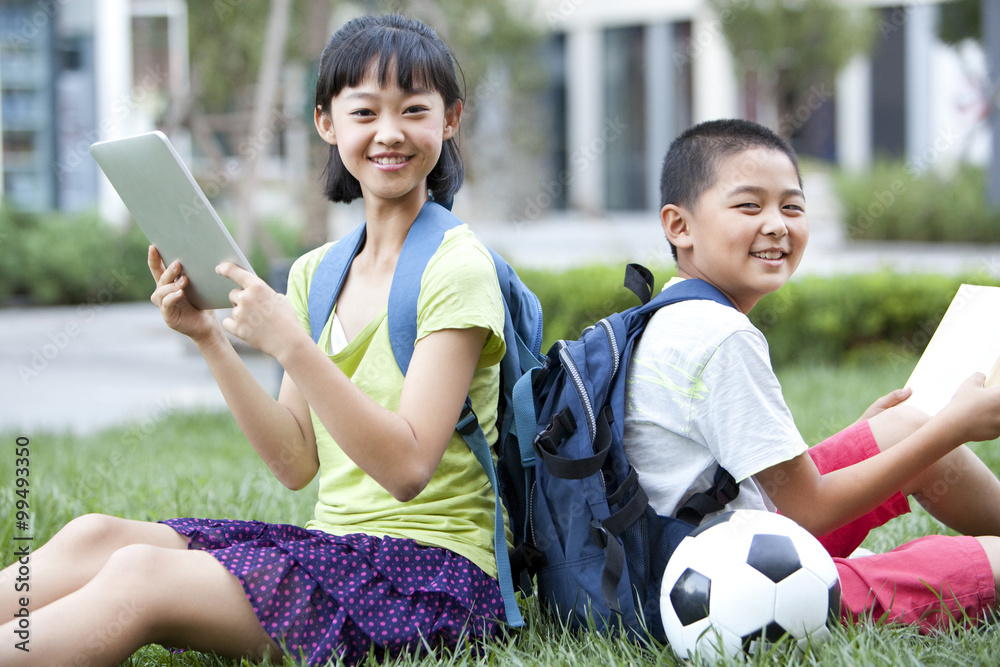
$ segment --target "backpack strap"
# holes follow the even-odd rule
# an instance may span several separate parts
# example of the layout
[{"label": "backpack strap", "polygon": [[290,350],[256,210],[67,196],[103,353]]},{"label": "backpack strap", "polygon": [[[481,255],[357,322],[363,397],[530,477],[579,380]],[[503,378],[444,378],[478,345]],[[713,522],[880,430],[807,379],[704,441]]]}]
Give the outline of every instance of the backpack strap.
[{"label": "backpack strap", "polygon": [[735,499],[739,493],[739,487],[731,473],[720,466],[717,470],[711,487],[706,491],[694,494],[676,513],[677,518],[697,526],[706,515],[724,509],[725,505]]},{"label": "backpack strap", "polygon": [[332,245],[320,261],[311,281],[308,296],[308,310],[311,336],[317,344],[326,323],[329,318],[353,259],[364,245],[366,238],[366,226],[362,224],[340,240]]},{"label": "backpack strap", "polygon": [[691,278],[683,280],[668,287],[653,297],[635,311],[635,316],[650,315],[661,307],[688,300],[710,300],[723,305],[735,308],[734,304],[717,288],[704,280]]},{"label": "backpack strap", "polygon": [[[391,284],[387,312],[390,341],[397,364],[405,377],[417,336],[417,305],[422,276],[430,259],[440,246],[446,232],[462,223],[447,208],[433,201],[427,201],[410,228],[399,255]],[[465,408],[456,428],[479,461],[494,490],[495,500],[494,547],[500,589],[504,601],[507,623],[514,627],[522,627],[524,622],[516,602],[503,519],[503,509],[495,463],[468,397]],[[311,283],[309,293],[309,318],[312,337],[317,342],[334,306],[353,259],[363,246],[366,238],[365,225],[361,225],[330,248],[321,260]],[[505,308],[505,337],[513,328],[510,315]],[[494,264],[501,265],[494,256]]]},{"label": "backpack strap", "polygon": [[[705,515],[721,510],[739,495],[739,486],[732,475],[720,466],[717,470],[711,487],[706,491],[694,494],[677,512],[676,517],[697,526]],[[710,300],[726,306],[735,308],[734,304],[719,290],[708,282],[698,279],[686,279],[667,288],[642,307],[643,312],[652,310],[681,301],[696,299]]]},{"label": "backpack strap", "polygon": [[476,457],[487,476],[494,491],[495,501],[494,534],[494,549],[498,575],[497,579],[505,608],[506,622],[513,627],[522,627],[524,623],[516,599],[510,557],[507,546],[505,526],[503,520],[503,509],[496,469],[488,443],[468,400],[457,429]]},{"label": "backpack strap", "polygon": [[398,258],[390,290],[387,313],[390,341],[397,364],[405,377],[417,336],[417,303],[423,274],[429,261],[440,246],[447,231],[461,224],[460,220],[441,205],[429,200],[423,206],[407,235]]}]

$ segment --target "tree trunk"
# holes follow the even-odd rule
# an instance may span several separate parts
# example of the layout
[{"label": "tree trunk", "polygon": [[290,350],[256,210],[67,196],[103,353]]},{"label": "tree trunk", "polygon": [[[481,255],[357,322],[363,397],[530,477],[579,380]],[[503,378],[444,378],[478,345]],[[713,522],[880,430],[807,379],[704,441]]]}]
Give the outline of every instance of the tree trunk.
[{"label": "tree trunk", "polygon": [[[327,223],[330,204],[323,194],[323,183],[322,176],[329,154],[329,146],[313,134],[308,142],[307,161],[307,182],[302,189],[303,205],[305,220],[302,241],[304,247],[311,248],[325,243],[328,239]],[[311,64],[311,71],[314,76],[318,68],[319,55],[325,47],[330,36],[329,27],[331,16],[331,0],[310,0],[307,9],[307,29],[305,35],[305,51],[316,59]],[[308,90],[305,97],[311,100],[314,95]]]},{"label": "tree trunk", "polygon": [[258,235],[256,215],[254,208],[254,195],[257,188],[257,166],[261,154],[266,152],[276,133],[282,130],[285,120],[275,115],[281,69],[284,63],[284,55],[292,0],[271,0],[269,16],[248,135],[240,148],[240,156],[244,160],[242,176],[237,186],[237,242],[244,252],[251,252]]}]

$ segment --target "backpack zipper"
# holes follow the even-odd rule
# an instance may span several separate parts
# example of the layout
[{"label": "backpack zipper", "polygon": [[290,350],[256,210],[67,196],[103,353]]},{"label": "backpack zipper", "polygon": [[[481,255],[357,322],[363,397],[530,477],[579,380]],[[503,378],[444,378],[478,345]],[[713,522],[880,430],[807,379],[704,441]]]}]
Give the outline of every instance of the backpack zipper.
[{"label": "backpack zipper", "polygon": [[578,368],[567,350],[567,346],[564,343],[559,350],[559,357],[561,362],[569,374],[577,390],[583,406],[587,420],[591,443],[593,443],[596,437],[596,417],[593,406]]},{"label": "backpack zipper", "polygon": [[611,378],[614,378],[619,367],[620,354],[613,328],[609,321],[606,319],[601,319],[598,323],[605,331],[607,337],[612,350],[613,369],[611,374]]},{"label": "backpack zipper", "polygon": [[602,388],[602,392],[598,394],[606,403],[609,399],[608,393],[613,384],[620,365],[620,353],[615,334],[611,323],[606,319],[602,319],[597,324],[603,329],[608,340],[611,352],[612,368],[612,372],[608,377],[606,385]]}]

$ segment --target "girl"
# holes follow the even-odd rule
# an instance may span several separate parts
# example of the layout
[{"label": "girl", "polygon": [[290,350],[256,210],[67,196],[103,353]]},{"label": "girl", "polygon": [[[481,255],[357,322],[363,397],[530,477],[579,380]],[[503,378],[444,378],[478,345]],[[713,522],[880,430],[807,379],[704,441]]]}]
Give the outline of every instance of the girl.
[{"label": "girl", "polygon": [[[387,296],[397,258],[410,226],[427,200],[449,201],[463,180],[464,167],[455,142],[463,106],[452,55],[435,33],[422,24],[396,15],[353,20],[333,35],[321,58],[314,122],[321,138],[331,145],[325,194],[335,202],[363,197],[367,222],[367,241],[352,265],[329,322],[308,322],[307,296],[311,277],[329,244],[300,257],[290,273],[287,299],[235,264],[217,268],[241,287],[232,291],[233,314],[220,324],[214,313],[194,310],[185,297],[187,278],[177,262],[165,267],[151,246],[148,263],[157,285],[152,297],[167,324],[196,342],[247,439],[278,479],[291,489],[300,489],[321,473],[315,515],[305,528],[256,522],[179,519],[151,524],[96,515],[77,517],[32,556],[31,653],[16,651],[11,640],[0,643],[1,664],[118,664],[147,642],[210,651],[227,657],[304,656],[311,665],[339,657],[354,663],[374,647],[377,654],[494,635],[504,618],[492,550],[493,495],[485,474],[455,429],[467,395],[491,443],[494,439],[499,359],[504,352],[502,304],[492,260],[464,225],[448,233],[422,276],[417,341],[405,379],[394,362],[386,329]],[[256,382],[227,339],[226,330],[278,360],[285,372],[277,401]],[[0,593],[0,618],[10,619],[17,603],[9,586]],[[324,327],[318,347],[307,332],[311,326]],[[115,622],[121,632],[93,639]],[[13,637],[13,625],[5,624],[0,636]]]}]

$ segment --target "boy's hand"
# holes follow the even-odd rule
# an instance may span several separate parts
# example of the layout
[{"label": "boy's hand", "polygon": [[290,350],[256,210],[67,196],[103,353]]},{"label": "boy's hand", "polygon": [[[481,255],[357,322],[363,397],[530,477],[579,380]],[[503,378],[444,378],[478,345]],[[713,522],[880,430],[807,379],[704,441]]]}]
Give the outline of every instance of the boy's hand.
[{"label": "boy's hand", "polygon": [[893,391],[879,398],[870,406],[865,411],[861,416],[858,421],[863,421],[871,418],[880,413],[901,403],[910,397],[912,390],[908,387],[893,390]]},{"label": "boy's hand", "polygon": [[303,333],[297,315],[285,296],[277,293],[260,278],[230,262],[225,262],[216,267],[216,272],[231,279],[241,286],[230,293],[230,300],[233,305],[231,316],[222,321],[222,325],[225,330],[235,335],[253,347],[276,358],[296,333]]},{"label": "boy's hand", "polygon": [[984,387],[985,377],[984,373],[974,373],[961,384],[951,400],[938,414],[938,416],[949,416],[962,431],[965,441],[970,442],[978,442],[992,440],[1000,436],[1000,386]]},{"label": "boy's hand", "polygon": [[155,247],[150,244],[146,262],[157,285],[149,300],[158,307],[164,320],[169,327],[192,338],[196,341],[210,335],[217,325],[217,319],[213,311],[197,310],[187,299],[183,289],[188,285],[189,279],[183,272],[183,268],[178,261],[172,262],[170,266],[165,267],[162,258]]}]

